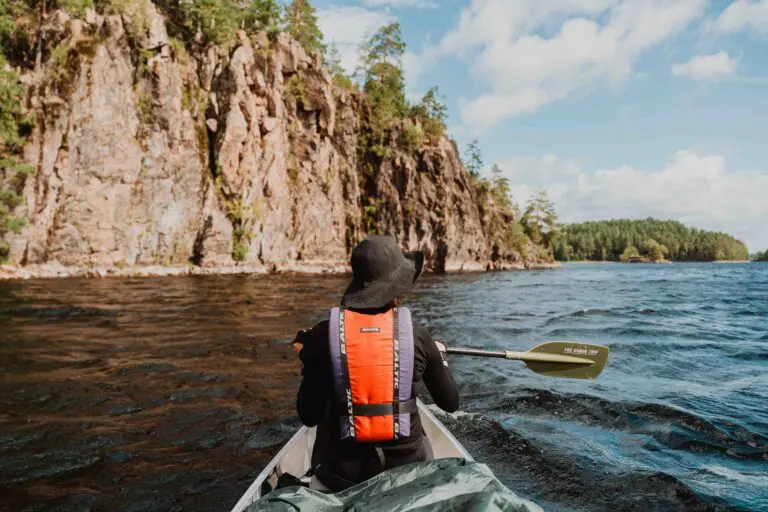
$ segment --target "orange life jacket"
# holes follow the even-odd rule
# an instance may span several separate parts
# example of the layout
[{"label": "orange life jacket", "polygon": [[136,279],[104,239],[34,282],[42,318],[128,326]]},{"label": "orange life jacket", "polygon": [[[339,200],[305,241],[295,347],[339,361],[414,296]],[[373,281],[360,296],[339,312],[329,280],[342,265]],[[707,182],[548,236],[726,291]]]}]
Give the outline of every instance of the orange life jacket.
[{"label": "orange life jacket", "polygon": [[414,366],[414,338],[410,310],[400,306],[376,315],[358,313],[342,308],[333,308],[330,313],[330,351],[336,397],[342,415],[340,419],[341,440],[353,439],[357,442],[370,443],[390,441],[410,436],[410,414],[416,410],[416,400],[412,398],[412,385]]}]

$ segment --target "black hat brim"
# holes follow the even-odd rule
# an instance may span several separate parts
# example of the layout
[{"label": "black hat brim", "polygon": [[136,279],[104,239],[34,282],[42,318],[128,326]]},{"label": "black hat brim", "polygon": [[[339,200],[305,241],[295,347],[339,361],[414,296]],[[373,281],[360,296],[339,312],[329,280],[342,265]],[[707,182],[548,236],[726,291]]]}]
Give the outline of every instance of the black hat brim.
[{"label": "black hat brim", "polygon": [[353,279],[342,297],[341,305],[348,308],[361,309],[381,308],[387,306],[396,298],[411,290],[423,271],[424,263],[424,254],[420,251],[402,252],[403,259],[397,269],[385,278],[373,281],[363,282]]}]

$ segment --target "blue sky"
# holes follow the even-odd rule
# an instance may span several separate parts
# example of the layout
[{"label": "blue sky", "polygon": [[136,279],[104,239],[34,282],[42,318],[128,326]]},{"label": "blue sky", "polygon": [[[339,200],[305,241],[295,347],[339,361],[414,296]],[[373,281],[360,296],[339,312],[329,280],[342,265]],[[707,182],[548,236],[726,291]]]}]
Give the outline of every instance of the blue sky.
[{"label": "blue sky", "polygon": [[346,67],[354,67],[358,42],[384,24],[398,19],[409,50],[404,59],[409,96],[415,100],[432,85],[438,85],[449,109],[449,130],[461,147],[477,137],[487,164],[498,163],[512,182],[515,201],[524,202],[536,187],[546,188],[564,222],[609,218],[669,217],[700,228],[728,231],[745,241],[751,250],[768,249],[768,28],[768,0],[421,0],[317,0],[315,4],[327,41],[337,41]]}]

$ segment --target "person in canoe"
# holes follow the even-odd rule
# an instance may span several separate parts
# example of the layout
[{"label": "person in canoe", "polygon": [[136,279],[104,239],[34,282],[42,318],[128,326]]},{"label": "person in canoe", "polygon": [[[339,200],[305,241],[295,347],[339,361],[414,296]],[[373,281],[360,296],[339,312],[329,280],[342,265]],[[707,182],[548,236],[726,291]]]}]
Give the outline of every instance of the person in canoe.
[{"label": "person in canoe", "polygon": [[332,308],[327,318],[308,330],[300,331],[293,342],[302,364],[302,378],[297,397],[297,412],[304,426],[317,426],[317,437],[312,456],[313,477],[310,487],[320,490],[340,491],[393,467],[431,459],[432,451],[422,427],[417,409],[415,385],[422,380],[438,408],[452,413],[459,408],[459,393],[446,359],[445,345],[433,339],[427,329],[413,321],[409,309],[401,305],[401,297],[412,288],[423,269],[424,253],[402,251],[391,236],[370,236],[357,245],[351,255],[353,278],[343,296],[340,307]]}]

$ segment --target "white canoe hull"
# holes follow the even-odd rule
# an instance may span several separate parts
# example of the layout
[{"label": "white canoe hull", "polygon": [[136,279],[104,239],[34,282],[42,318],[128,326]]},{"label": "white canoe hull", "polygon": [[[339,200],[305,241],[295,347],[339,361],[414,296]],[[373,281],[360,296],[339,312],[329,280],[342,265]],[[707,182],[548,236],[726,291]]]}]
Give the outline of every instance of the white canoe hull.
[{"label": "white canoe hull", "polygon": [[[302,427],[275,456],[255,480],[234,507],[231,512],[242,512],[251,504],[260,498],[263,482],[269,482],[273,487],[280,475],[288,473],[300,478],[310,470],[312,450],[315,439],[316,427]],[[435,458],[462,458],[472,461],[472,457],[420,400],[418,406],[423,428],[431,444]]]}]

